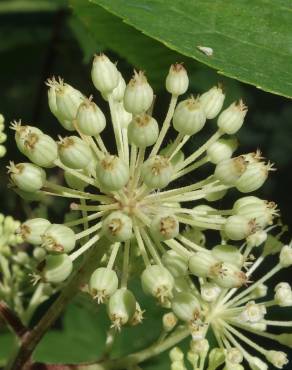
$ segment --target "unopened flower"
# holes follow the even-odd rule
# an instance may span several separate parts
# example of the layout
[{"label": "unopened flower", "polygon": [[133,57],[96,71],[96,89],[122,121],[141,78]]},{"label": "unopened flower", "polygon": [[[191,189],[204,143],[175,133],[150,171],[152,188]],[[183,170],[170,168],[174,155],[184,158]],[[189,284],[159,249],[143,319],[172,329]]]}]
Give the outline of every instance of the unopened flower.
[{"label": "unopened flower", "polygon": [[3,132],[5,127],[4,124],[5,120],[3,115],[1,113],[0,115],[0,158],[4,156],[6,153],[6,149],[4,145],[3,145],[5,142],[7,138],[6,134]]}]

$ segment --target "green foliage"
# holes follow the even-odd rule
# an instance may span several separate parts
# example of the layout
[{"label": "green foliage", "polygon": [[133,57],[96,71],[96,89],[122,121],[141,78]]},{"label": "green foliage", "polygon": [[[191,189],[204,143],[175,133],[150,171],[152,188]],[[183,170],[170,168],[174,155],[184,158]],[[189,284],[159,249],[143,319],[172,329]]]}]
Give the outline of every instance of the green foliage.
[{"label": "green foliage", "polygon": [[93,312],[74,304],[70,304],[67,308],[62,321],[62,330],[51,330],[43,339],[35,352],[34,359],[37,361],[52,363],[59,363],[63,362],[68,363],[75,363],[96,360],[101,354],[104,347],[106,331],[106,324],[105,315],[100,315],[100,312]]},{"label": "green foliage", "polygon": [[13,335],[7,332],[5,333],[0,333],[0,367],[5,365],[6,362],[10,355],[12,354],[15,342],[15,339]]},{"label": "green foliage", "polygon": [[[286,1],[260,0],[247,1],[243,0],[234,1],[218,0],[200,0],[192,1],[178,0],[174,1],[162,0],[130,2],[126,0],[118,0],[109,2],[108,0],[93,0],[91,1],[119,17],[127,24],[133,26],[145,34],[162,43],[168,47],[182,54],[193,58],[219,71],[219,73],[254,85],[261,89],[288,97],[292,97],[292,69],[291,65],[292,51],[291,35],[292,31],[292,8],[291,3]],[[207,56],[199,50],[198,45],[213,48],[213,56]],[[113,28],[109,32],[114,33]]]},{"label": "green foliage", "polygon": [[[176,62],[184,62],[187,68],[193,87],[199,90],[207,89],[218,82],[218,77],[215,72],[199,64],[190,58],[184,56],[175,51],[171,50],[166,46],[138,31],[104,9],[84,0],[69,0],[75,17],[71,21],[71,26],[84,52],[85,60],[89,61],[94,53],[107,49],[112,50],[136,68],[145,70],[151,84],[156,92],[164,88],[164,81],[170,65]],[[220,79],[224,84],[231,95],[240,96],[241,92],[239,85],[235,81],[222,77]],[[124,69],[124,65],[119,64],[119,68]]]}]

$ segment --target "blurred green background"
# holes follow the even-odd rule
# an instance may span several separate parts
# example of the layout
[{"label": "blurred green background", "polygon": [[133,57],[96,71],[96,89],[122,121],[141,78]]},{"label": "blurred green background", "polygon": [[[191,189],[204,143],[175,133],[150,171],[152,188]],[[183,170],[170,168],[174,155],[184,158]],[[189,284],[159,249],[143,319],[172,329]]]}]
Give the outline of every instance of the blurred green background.
[{"label": "blurred green background", "polygon": [[[273,172],[265,185],[256,195],[276,202],[281,210],[283,222],[291,227],[292,181],[292,108],[291,100],[262,91],[252,86],[223,77],[204,65],[174,52],[157,42],[148,38],[97,6],[94,7],[85,0],[72,0],[69,5],[65,0],[43,1],[39,0],[23,1],[2,1],[0,7],[0,111],[6,118],[7,147],[8,151],[5,157],[0,160],[0,212],[12,215],[20,220],[46,213],[56,221],[62,221],[64,214],[68,209],[68,202],[47,200],[40,204],[26,204],[7,188],[6,166],[10,160],[18,161],[23,159],[16,149],[12,133],[8,128],[10,120],[21,119],[26,123],[35,125],[55,137],[64,131],[48,110],[45,80],[53,75],[63,77],[66,81],[87,95],[94,94],[95,102],[105,108],[105,104],[95,90],[90,78],[92,55],[102,51],[118,62],[118,67],[128,82],[134,67],[145,71],[158,97],[154,112],[155,117],[162,118],[167,108],[168,96],[164,90],[164,80],[170,64],[183,61],[191,77],[190,93],[199,94],[219,82],[223,82],[227,96],[227,103],[242,97],[249,109],[245,124],[239,133],[240,148],[237,153],[243,153],[261,148],[264,156],[276,163],[277,172]],[[103,340],[107,320],[103,312],[102,320],[96,321],[96,311],[91,307],[82,315],[79,308],[86,303],[77,301],[67,311],[63,326],[67,341],[57,333],[47,336],[43,346],[39,348],[38,356],[43,360],[52,360],[50,350],[51,342],[54,349],[53,361],[64,361],[64,344],[71,361],[77,361],[94,359],[100,352],[99,344]],[[157,335],[159,326],[159,312],[151,300],[147,312],[153,312],[154,318],[149,331],[148,322],[142,331],[145,335],[143,345],[150,342]],[[123,352],[119,346],[123,343],[122,348],[134,343],[137,333],[130,329],[118,340],[116,352]],[[208,129],[187,144],[186,151],[192,151],[204,139],[208,137],[212,129]],[[0,338],[0,360],[7,352],[12,340],[10,336],[3,334]],[[73,342],[86,352],[72,352]],[[80,337],[83,328],[90,332],[91,337]],[[153,363],[150,369],[161,368],[159,363]],[[110,144],[112,135],[108,134],[106,140]],[[231,194],[230,202],[239,195]],[[191,183],[194,179],[189,176],[186,181]],[[140,348],[141,343],[137,342],[135,347]],[[99,332],[93,329],[99,327]]]}]

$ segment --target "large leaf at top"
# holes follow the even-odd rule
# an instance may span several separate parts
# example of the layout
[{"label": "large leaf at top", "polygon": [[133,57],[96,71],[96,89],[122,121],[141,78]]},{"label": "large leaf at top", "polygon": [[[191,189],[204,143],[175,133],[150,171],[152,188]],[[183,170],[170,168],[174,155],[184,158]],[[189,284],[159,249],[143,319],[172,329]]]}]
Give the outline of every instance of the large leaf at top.
[{"label": "large leaf at top", "polygon": [[[184,56],[168,48],[156,40],[145,35],[134,28],[126,24],[119,18],[105,10],[101,7],[84,0],[68,0],[73,9],[73,19],[71,19],[70,24],[79,42],[84,54],[85,60],[88,61],[94,53],[109,49],[117,54],[122,58],[126,60],[136,68],[146,71],[146,75],[156,92],[164,86],[165,77],[169,68],[170,64],[177,62],[184,62],[190,76],[191,84],[191,90],[200,91],[207,89],[218,82],[218,75],[212,70],[190,58]],[[222,76],[219,81],[223,83],[230,98],[236,99],[241,96],[241,90],[239,84],[235,81]],[[132,71],[127,71],[127,66],[122,61],[118,66],[124,72],[128,72],[128,78]]]},{"label": "large leaf at top", "polygon": [[[110,1],[106,0],[90,0],[95,4],[99,5],[121,18],[128,24],[133,26],[147,35],[161,42],[170,48],[184,55],[191,57],[216,69],[222,74],[256,86],[261,89],[292,98],[292,2],[284,0],[236,0],[194,0],[190,1],[180,0],[141,0],[137,1],[121,0]],[[213,55],[207,56],[199,50],[198,46],[209,47],[213,49]]]}]

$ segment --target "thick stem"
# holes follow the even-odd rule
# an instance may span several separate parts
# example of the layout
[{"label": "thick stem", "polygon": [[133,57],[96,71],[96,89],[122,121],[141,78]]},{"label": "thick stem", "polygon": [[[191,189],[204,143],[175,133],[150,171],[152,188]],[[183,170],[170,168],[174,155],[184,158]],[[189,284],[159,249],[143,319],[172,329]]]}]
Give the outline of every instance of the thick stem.
[{"label": "thick stem", "polygon": [[9,308],[7,304],[3,301],[0,301],[0,315],[18,337],[22,337],[26,332],[27,330],[26,328],[23,324],[20,319],[13,310]]},{"label": "thick stem", "polygon": [[22,336],[22,340],[19,349],[13,358],[8,363],[5,370],[14,370],[25,369],[25,365],[30,359],[32,353],[46,332],[59,316],[65,307],[78,291],[80,287],[95,268],[104,251],[104,243],[100,242],[96,247],[91,249],[88,253],[81,267],[77,270],[59,296],[43,316],[38,323],[33,329]]}]

